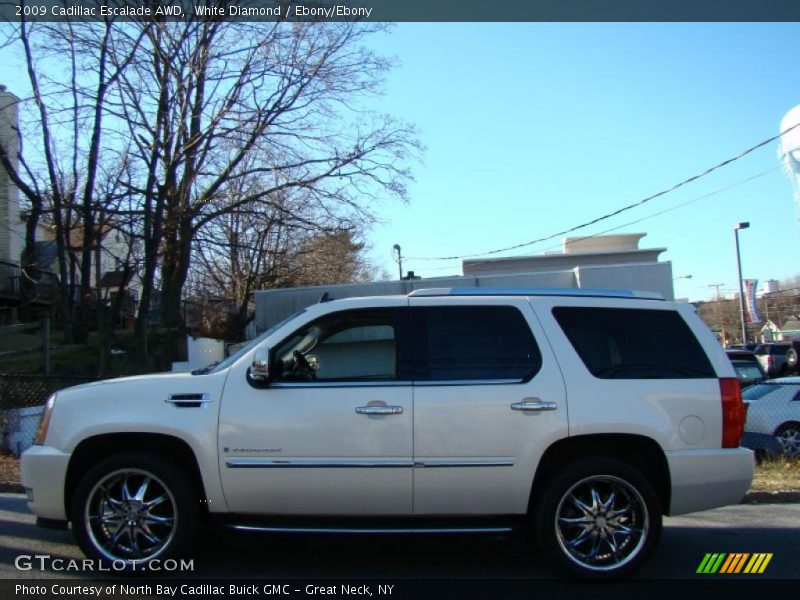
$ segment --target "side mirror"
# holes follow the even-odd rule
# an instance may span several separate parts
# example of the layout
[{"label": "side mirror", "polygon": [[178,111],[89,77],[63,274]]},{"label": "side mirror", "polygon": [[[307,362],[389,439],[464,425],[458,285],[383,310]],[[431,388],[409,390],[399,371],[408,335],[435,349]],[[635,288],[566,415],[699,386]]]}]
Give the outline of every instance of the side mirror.
[{"label": "side mirror", "polygon": [[250,375],[252,380],[262,382],[268,381],[269,377],[269,349],[264,347],[256,349],[250,368]]}]

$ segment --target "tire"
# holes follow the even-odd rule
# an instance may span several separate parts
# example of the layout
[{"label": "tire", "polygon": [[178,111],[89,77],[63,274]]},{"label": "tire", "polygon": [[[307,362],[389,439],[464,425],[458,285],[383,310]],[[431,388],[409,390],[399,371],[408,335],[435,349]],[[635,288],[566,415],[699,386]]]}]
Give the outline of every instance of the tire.
[{"label": "tire", "polygon": [[178,556],[190,543],[198,527],[200,514],[198,497],[194,483],[181,467],[172,461],[154,453],[134,452],[112,455],[93,466],[79,482],[74,495],[71,508],[71,519],[76,542],[88,558],[98,559],[102,565],[114,567],[114,571],[140,571],[150,561]]},{"label": "tire", "polygon": [[535,500],[534,523],[537,544],[543,556],[551,560],[557,568],[572,576],[587,579],[613,579],[625,576],[640,568],[649,559],[660,538],[662,526],[662,513],[659,500],[651,484],[638,470],[619,460],[601,457],[593,457],[569,463],[560,468],[558,473],[547,481]]},{"label": "tire", "polygon": [[782,425],[776,430],[775,435],[782,448],[784,456],[788,458],[795,458],[800,457],[800,423],[790,422]]}]

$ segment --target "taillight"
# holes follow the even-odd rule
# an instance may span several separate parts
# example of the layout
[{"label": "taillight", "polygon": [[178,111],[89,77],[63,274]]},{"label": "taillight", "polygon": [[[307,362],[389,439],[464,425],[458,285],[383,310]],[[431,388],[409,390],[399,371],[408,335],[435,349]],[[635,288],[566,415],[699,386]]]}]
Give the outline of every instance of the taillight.
[{"label": "taillight", "polygon": [[719,378],[722,408],[722,448],[734,448],[739,447],[744,430],[746,414],[744,405],[741,396],[741,389],[739,380],[735,378]]}]

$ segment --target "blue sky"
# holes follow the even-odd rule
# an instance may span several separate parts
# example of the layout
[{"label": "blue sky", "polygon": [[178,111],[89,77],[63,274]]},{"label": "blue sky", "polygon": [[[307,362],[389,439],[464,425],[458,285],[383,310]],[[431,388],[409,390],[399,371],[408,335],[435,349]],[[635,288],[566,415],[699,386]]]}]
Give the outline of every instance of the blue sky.
[{"label": "blue sky", "polygon": [[[460,274],[460,261],[416,260],[412,258],[472,254],[529,241],[572,227],[662,190],[779,132],[780,118],[800,100],[800,24],[574,24],[403,23],[370,40],[376,52],[397,58],[399,65],[387,75],[385,93],[373,107],[414,123],[427,150],[422,163],[415,165],[408,205],[387,199],[374,208],[382,220],[368,235],[372,261],[394,278],[398,271],[390,249],[399,242],[407,259],[403,267],[425,277]],[[660,258],[672,261],[674,276],[693,275],[675,282],[676,296],[703,299],[713,296],[712,283],[732,292],[737,285],[732,225],[749,220],[752,227],[741,234],[744,277],[782,279],[800,273],[800,230],[790,182],[779,167],[775,143],[683,189],[574,234],[594,235],[728,187],[733,188],[617,231],[647,233],[641,246],[669,248]],[[559,238],[506,254],[536,254],[561,247]],[[24,71],[5,72],[0,79],[14,88],[24,85]],[[751,182],[736,184],[767,171]]]},{"label": "blue sky", "polygon": [[[383,221],[369,236],[374,261],[393,276],[398,272],[390,249],[397,242],[409,258],[471,254],[536,239],[587,221],[666,188],[779,132],[781,116],[800,102],[800,24],[477,24],[398,24],[390,34],[373,40],[374,49],[397,58],[401,65],[389,74],[380,109],[415,123],[427,148],[423,163],[416,167],[408,205],[387,201],[378,208]],[[693,275],[675,282],[676,296],[703,299],[713,296],[712,282],[732,290],[737,286],[732,226],[738,221],[750,221],[752,228],[741,233],[743,277],[780,279],[800,273],[800,231],[789,179],[778,169],[754,180],[618,231],[647,233],[641,247],[668,247],[661,260],[672,260],[674,276]],[[778,167],[777,142],[698,182],[578,233],[584,235],[597,233],[672,207]],[[403,267],[425,277],[460,274],[460,261],[425,261],[408,258]],[[534,254],[561,246],[558,239],[507,254]]]}]

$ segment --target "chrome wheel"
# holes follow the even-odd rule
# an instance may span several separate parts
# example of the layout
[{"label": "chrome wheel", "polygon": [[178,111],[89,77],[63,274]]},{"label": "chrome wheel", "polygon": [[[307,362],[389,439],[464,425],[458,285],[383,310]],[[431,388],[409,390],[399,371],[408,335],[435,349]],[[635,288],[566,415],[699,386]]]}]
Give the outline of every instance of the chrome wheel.
[{"label": "chrome wheel", "polygon": [[608,475],[594,475],[578,481],[562,496],[555,514],[555,525],[558,543],[567,557],[581,568],[599,572],[616,570],[635,559],[644,545],[648,535],[649,517],[647,506],[639,491],[623,479]]},{"label": "chrome wheel", "polygon": [[128,468],[111,472],[97,482],[89,493],[85,504],[84,521],[87,533],[94,547],[108,560],[129,562],[150,560],[160,555],[169,545],[175,534],[178,516],[176,501],[171,491],[158,477],[143,469]]},{"label": "chrome wheel", "polygon": [[792,459],[800,456],[800,428],[791,426],[789,426],[779,431],[777,438],[782,447],[784,455]]}]

